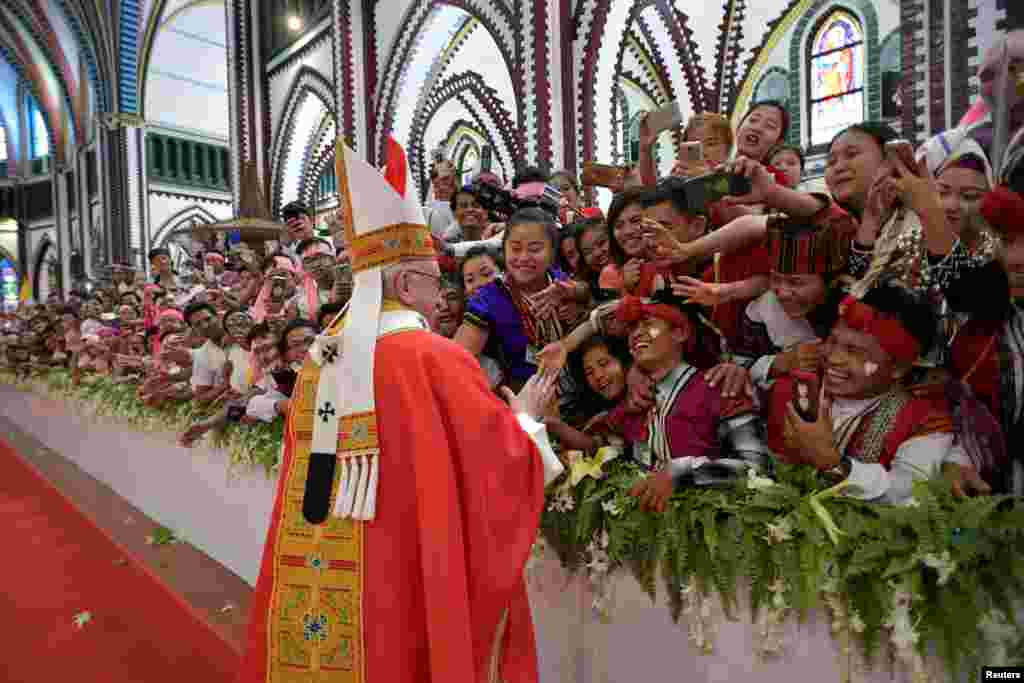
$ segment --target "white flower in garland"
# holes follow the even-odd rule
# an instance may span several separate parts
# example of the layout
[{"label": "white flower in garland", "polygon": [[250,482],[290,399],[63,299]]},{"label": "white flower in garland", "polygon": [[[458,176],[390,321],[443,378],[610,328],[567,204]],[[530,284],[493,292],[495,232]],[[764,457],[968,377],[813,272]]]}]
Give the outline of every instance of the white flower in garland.
[{"label": "white flower in garland", "polygon": [[716,626],[712,606],[709,600],[701,591],[696,580],[682,586],[681,594],[683,605],[683,613],[688,616],[688,637],[692,644],[703,654],[710,654],[714,653]]},{"label": "white flower in garland", "polygon": [[592,608],[602,621],[610,621],[610,605],[608,576],[611,568],[611,560],[606,550],[610,541],[607,530],[603,530],[600,534],[596,534],[588,545],[586,550],[590,560],[587,564],[589,582],[593,593]]},{"label": "white flower in garland", "polygon": [[984,634],[984,642],[987,647],[987,655],[985,661],[994,666],[1007,666],[1011,664],[1011,649],[1015,645],[1018,634],[1015,625],[1009,622],[1001,610],[995,609],[985,614],[978,623],[979,629]]},{"label": "white flower in garland", "polygon": [[603,531],[600,536],[596,535],[587,548],[587,552],[591,559],[587,566],[592,579],[602,579],[608,573],[610,566],[610,558],[606,550],[608,543],[608,536],[607,531]]},{"label": "white flower in garland", "polygon": [[575,507],[575,499],[571,492],[567,490],[560,490],[557,494],[551,501],[548,507],[550,511],[562,513],[571,512]]},{"label": "white flower in garland", "polygon": [[912,620],[911,607],[913,596],[903,581],[892,583],[894,589],[890,613],[884,625],[891,629],[890,641],[895,651],[895,657],[909,666],[914,683],[927,680],[927,674],[923,659],[915,647],[919,639],[919,635]]},{"label": "white flower in garland", "polygon": [[770,478],[760,476],[755,468],[751,467],[747,473],[747,489],[760,490],[770,488],[777,484]]},{"label": "white flower in garland", "polygon": [[613,500],[603,501],[601,505],[604,512],[612,517],[617,517],[621,515],[623,511],[616,501]]},{"label": "white flower in garland", "polygon": [[769,534],[765,537],[771,545],[777,544],[793,539],[792,533],[793,529],[792,524],[786,517],[781,517],[774,523],[765,523]]},{"label": "white flower in garland", "polygon": [[938,574],[937,582],[939,586],[943,586],[947,584],[949,580],[956,571],[958,566],[957,561],[953,560],[948,550],[945,550],[940,556],[933,553],[926,554],[922,559],[924,565],[936,571]]}]

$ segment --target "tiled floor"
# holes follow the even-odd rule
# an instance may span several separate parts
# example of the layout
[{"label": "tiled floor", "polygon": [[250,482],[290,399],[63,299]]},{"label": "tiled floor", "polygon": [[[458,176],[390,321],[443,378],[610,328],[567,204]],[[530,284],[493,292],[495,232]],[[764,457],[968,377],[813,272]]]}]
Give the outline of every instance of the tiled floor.
[{"label": "tiled floor", "polygon": [[139,563],[184,600],[187,605],[231,646],[241,653],[243,649],[252,589],[245,581],[188,543],[154,546],[145,541],[160,526],[103,483],[57,453],[4,417],[0,415],[0,437],[6,440],[77,506],[79,510],[126,552],[125,560]]}]

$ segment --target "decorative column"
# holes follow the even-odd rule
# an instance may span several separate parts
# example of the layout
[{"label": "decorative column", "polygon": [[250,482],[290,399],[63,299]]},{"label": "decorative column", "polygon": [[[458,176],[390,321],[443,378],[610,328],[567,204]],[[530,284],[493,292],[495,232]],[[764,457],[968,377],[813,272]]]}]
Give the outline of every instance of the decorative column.
[{"label": "decorative column", "polygon": [[[525,135],[525,163],[547,166],[552,170],[561,167],[563,158],[561,147],[562,113],[561,102],[555,104],[553,113],[553,92],[560,92],[562,75],[561,67],[562,51],[549,36],[561,36],[571,22],[563,17],[562,4],[559,0],[525,0],[521,3],[522,11],[518,42],[520,53],[517,60],[522,70],[525,120],[519,120],[519,128]],[[553,149],[553,120],[557,115],[558,150]]]},{"label": "decorative column", "polygon": [[240,209],[240,176],[243,162],[255,161],[260,183],[265,187],[270,174],[270,156],[268,152],[270,137],[269,105],[265,102],[266,78],[259,49],[259,8],[261,3],[250,0],[228,0],[226,4],[227,12],[227,37],[230,144],[230,173],[225,175],[229,180],[236,212]]},{"label": "decorative column", "polygon": [[[558,0],[558,13],[564,35],[559,33],[562,37],[558,42],[560,51],[559,67],[560,80],[557,88],[553,88],[554,99],[560,100],[561,137],[553,136],[553,143],[561,148],[563,162],[562,166],[578,174],[578,169],[576,107],[577,95],[574,53],[575,36],[570,36],[569,31],[576,32],[572,20],[574,3],[570,0]],[[553,122],[559,119],[553,115]]]},{"label": "decorative column", "polygon": [[[72,278],[76,280],[88,277],[89,271],[88,253],[89,235],[91,234],[93,217],[90,197],[88,191],[88,147],[82,146],[77,151],[75,158],[75,177],[79,219],[76,243],[79,249],[79,261],[76,268],[72,268]],[[68,289],[73,283],[68,283]]]},{"label": "decorative column", "polygon": [[900,0],[901,60],[901,66],[903,73],[901,97],[902,101],[901,120],[903,137],[917,143],[922,142],[927,132],[928,120],[926,114],[926,108],[928,104],[928,47],[926,43],[927,29],[926,0]]},{"label": "decorative column", "polygon": [[376,57],[368,53],[365,48],[364,13],[366,9],[362,0],[332,0],[332,45],[334,72],[332,81],[336,84],[335,109],[338,116],[337,127],[338,133],[347,140],[354,150],[364,154],[368,153],[367,125],[366,69],[360,68],[372,58],[375,62]]},{"label": "decorative column", "polygon": [[71,250],[71,220],[68,196],[68,180],[67,169],[62,165],[54,164],[51,168],[52,195],[53,199],[57,252],[58,261],[61,269],[60,288],[60,293],[63,298],[67,294],[71,280],[70,256]]},{"label": "decorative column", "polygon": [[109,248],[109,261],[129,263],[137,266],[144,265],[144,252],[146,238],[145,219],[146,203],[144,199],[146,186],[145,171],[145,132],[142,119],[135,114],[112,114],[107,116],[105,130],[102,136],[104,158],[107,174],[101,177],[108,181],[104,197],[110,224],[107,233]]},{"label": "decorative column", "polygon": [[[949,43],[950,55],[948,65],[948,79],[951,86],[949,95],[950,107],[950,119],[947,127],[955,126],[968,110],[973,99],[977,92],[978,82],[973,82],[980,56],[976,40],[976,26],[978,11],[977,5],[969,0],[948,0],[949,23]],[[963,84],[970,84],[967,88]]]}]

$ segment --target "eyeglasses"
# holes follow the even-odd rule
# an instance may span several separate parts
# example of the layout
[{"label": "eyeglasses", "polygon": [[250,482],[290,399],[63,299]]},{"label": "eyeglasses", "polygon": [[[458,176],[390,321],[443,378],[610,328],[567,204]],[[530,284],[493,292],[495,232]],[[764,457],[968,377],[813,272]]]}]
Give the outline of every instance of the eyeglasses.
[{"label": "eyeglasses", "polygon": [[429,273],[415,270],[408,270],[404,273],[419,275],[430,279],[435,288],[439,290],[442,286],[442,279],[440,276],[433,273]]}]

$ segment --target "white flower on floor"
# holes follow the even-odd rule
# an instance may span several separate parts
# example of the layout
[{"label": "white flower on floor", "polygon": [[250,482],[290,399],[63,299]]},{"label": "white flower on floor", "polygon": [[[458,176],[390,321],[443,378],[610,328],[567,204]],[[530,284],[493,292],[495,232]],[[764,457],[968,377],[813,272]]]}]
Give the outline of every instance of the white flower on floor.
[{"label": "white flower on floor", "polygon": [[92,620],[92,613],[88,611],[84,611],[77,614],[73,616],[73,623],[76,628],[81,629]]},{"label": "white flower on floor", "polygon": [[949,551],[945,550],[940,556],[933,553],[926,554],[922,559],[923,564],[937,572],[938,576],[937,582],[939,586],[946,585],[951,577],[956,571],[958,565],[956,561],[952,559]]}]

